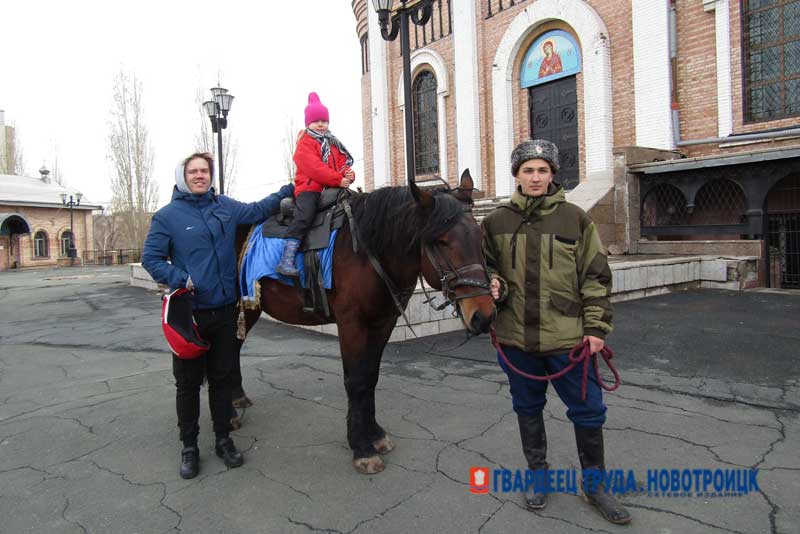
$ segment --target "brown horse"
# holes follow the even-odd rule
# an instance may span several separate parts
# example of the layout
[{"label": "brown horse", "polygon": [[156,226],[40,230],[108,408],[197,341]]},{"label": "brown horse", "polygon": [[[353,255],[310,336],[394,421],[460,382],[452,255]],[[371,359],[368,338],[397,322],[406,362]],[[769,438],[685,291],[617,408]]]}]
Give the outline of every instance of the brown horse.
[{"label": "brown horse", "polygon": [[[458,189],[429,192],[420,189],[412,182],[409,187],[385,187],[370,193],[355,194],[350,198],[356,229],[357,254],[353,250],[352,228],[345,224],[336,237],[333,261],[333,289],[327,291],[332,319],[303,311],[300,290],[269,278],[261,278],[261,308],[271,316],[285,323],[303,325],[319,325],[335,321],[338,327],[345,388],[348,396],[347,439],[352,450],[354,467],[363,474],[377,473],[385,469],[381,455],[390,452],[395,446],[375,418],[375,394],[382,354],[400,315],[388,285],[395,285],[395,295],[404,309],[421,274],[430,287],[443,291],[447,299],[454,304],[467,330],[475,334],[487,332],[496,313],[488,288],[488,280],[481,248],[482,231],[470,213],[473,185],[469,172],[465,170]],[[261,311],[248,311],[245,318],[248,331],[258,319]],[[377,260],[378,268],[369,257],[367,251]],[[377,273],[382,269],[387,282]]]}]

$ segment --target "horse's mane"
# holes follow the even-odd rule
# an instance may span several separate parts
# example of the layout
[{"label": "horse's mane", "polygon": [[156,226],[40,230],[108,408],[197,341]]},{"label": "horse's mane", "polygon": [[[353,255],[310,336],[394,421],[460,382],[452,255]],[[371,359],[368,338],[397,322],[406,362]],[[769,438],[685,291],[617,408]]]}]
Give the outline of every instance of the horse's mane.
[{"label": "horse's mane", "polygon": [[428,244],[453,227],[464,212],[464,204],[444,190],[433,191],[434,205],[430,213],[425,213],[415,202],[408,187],[384,187],[370,193],[362,193],[351,197],[351,203],[358,230],[358,236],[362,243],[376,256],[384,256],[395,257],[409,254],[422,243]]}]

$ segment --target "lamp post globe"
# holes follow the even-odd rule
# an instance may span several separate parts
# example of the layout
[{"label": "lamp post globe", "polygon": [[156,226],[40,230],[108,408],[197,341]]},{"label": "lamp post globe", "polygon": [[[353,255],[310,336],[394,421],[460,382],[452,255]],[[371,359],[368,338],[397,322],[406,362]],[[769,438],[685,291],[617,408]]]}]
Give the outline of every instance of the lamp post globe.
[{"label": "lamp post globe", "polygon": [[234,96],[228,93],[227,89],[220,87],[215,87],[210,90],[212,95],[212,99],[204,102],[203,107],[211,122],[212,128],[212,132],[217,135],[217,150],[219,189],[219,195],[224,194],[224,166],[223,147],[222,130],[227,129],[227,117],[231,107]]}]

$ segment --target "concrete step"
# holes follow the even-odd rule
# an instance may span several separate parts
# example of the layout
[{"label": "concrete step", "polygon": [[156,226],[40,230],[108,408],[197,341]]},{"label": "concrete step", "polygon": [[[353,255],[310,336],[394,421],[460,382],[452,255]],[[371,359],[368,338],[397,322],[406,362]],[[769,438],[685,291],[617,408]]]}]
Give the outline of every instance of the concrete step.
[{"label": "concrete step", "polygon": [[[649,257],[643,260],[633,256],[613,256],[609,258],[612,275],[612,302],[630,300],[700,287],[721,289],[740,290],[757,287],[757,257],[689,256]],[[425,295],[419,284],[406,307],[406,314],[413,329],[413,333],[401,317],[393,332],[389,342],[422,337],[462,329],[463,325],[450,306],[438,312],[425,303]],[[131,285],[157,290],[163,287],[153,281],[140,264],[131,264]],[[335,324],[300,327],[327,334],[336,335],[338,330]],[[436,303],[442,302],[441,293],[429,288],[428,293],[435,298]]]},{"label": "concrete step", "polygon": [[472,211],[473,215],[479,222],[492,211],[502,204],[507,203],[510,197],[506,196],[499,197],[494,197],[479,199],[475,201]]}]

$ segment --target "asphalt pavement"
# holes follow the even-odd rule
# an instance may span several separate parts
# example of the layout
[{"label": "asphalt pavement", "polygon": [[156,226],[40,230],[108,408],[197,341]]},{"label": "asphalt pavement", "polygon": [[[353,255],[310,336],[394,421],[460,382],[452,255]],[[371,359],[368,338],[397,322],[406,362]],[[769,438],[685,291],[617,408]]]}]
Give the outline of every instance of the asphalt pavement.
[{"label": "asphalt pavement", "polygon": [[[732,496],[642,492],[622,497],[635,519],[627,528],[609,524],[577,495],[557,492],[540,513],[527,512],[517,494],[492,486],[488,494],[470,493],[470,467],[516,470],[524,465],[507,382],[486,336],[469,339],[457,332],[388,345],[376,396],[378,418],[396,444],[383,473],[366,477],[353,470],[345,435],[346,400],[336,338],[262,319],[250,334],[241,356],[246,391],[254,402],[234,440],[245,453],[245,466],[228,471],[215,455],[207,402],[201,408],[201,473],[189,482],[178,476],[179,451],[171,361],[159,327],[160,302],[156,293],[129,286],[125,267],[91,267],[0,273],[0,533],[158,533],[162,532],[287,533],[328,532],[352,533],[651,532],[664,533],[800,533],[800,455],[795,451],[800,433],[800,294],[788,292],[696,290],[616,304],[615,331],[609,339],[623,380],[622,388],[605,396],[609,411],[605,429],[607,468],[634,473],[638,484],[647,485],[648,469],[757,470],[758,490]],[[578,465],[572,429],[559,398],[550,394],[546,414],[551,469],[572,469]]]}]

